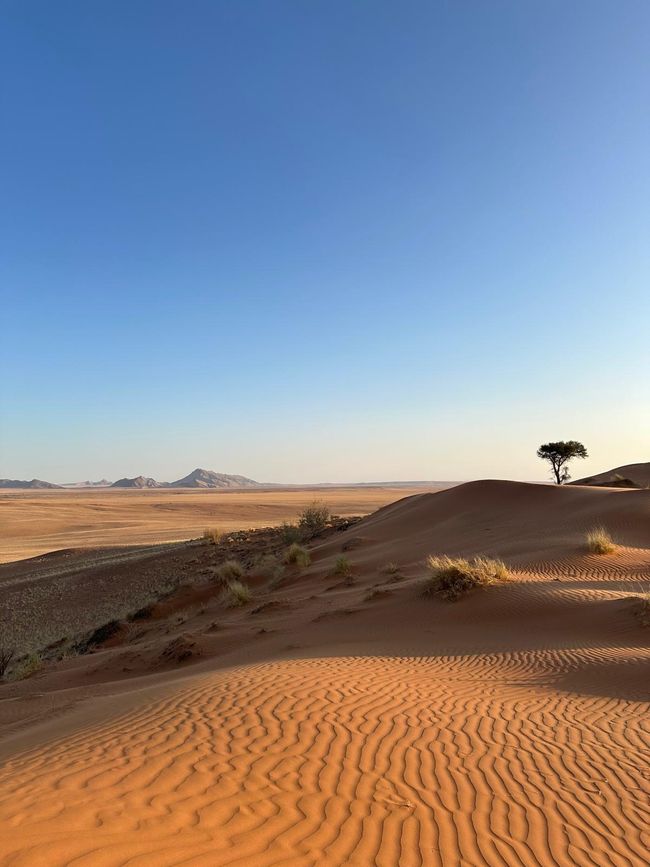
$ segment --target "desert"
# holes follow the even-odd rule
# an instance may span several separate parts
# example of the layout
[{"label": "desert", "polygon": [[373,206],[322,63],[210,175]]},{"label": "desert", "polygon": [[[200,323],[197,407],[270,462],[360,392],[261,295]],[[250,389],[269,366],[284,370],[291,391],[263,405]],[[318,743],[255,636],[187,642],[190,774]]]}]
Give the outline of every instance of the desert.
[{"label": "desert", "polygon": [[[27,671],[1,685],[0,858],[6,864],[383,864],[644,864],[648,848],[649,550],[650,491],[485,480],[400,496],[364,517],[320,517],[302,542],[289,541],[292,524],[218,533],[173,544],[101,549],[70,549],[0,566],[2,616]],[[500,563],[508,573],[449,602],[426,560],[435,554]],[[592,527],[606,527],[613,546],[606,555],[590,550],[586,535]],[[347,491],[345,504],[358,510],[362,501]],[[293,515],[309,492],[294,492]],[[119,504],[140,492],[117,494]]]},{"label": "desert", "polygon": [[650,56],[650,1],[306,0],[6,0],[0,3],[0,316],[0,867],[648,867],[650,863]]}]

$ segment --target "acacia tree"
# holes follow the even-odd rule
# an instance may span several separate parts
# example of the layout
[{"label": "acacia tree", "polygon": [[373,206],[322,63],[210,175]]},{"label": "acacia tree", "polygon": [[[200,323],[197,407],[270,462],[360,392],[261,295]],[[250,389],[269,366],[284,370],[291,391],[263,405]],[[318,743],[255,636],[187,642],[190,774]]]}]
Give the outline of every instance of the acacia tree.
[{"label": "acacia tree", "polygon": [[537,456],[550,462],[556,483],[560,485],[569,480],[570,477],[567,465],[568,461],[574,458],[587,458],[588,454],[584,445],[577,441],[560,441],[541,445],[537,451]]}]

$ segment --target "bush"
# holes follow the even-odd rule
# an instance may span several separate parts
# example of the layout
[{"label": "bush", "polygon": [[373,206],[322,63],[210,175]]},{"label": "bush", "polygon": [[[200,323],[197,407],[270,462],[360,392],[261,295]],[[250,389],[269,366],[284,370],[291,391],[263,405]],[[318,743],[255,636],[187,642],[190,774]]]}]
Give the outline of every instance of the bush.
[{"label": "bush", "polygon": [[462,597],[476,588],[507,581],[511,578],[511,574],[506,566],[501,560],[477,557],[470,561],[464,558],[453,558],[445,556],[430,556],[427,561],[427,565],[431,572],[423,592],[427,595],[438,594],[447,600],[454,601]]},{"label": "bush", "polygon": [[305,567],[310,564],[311,560],[309,552],[302,546],[297,543],[293,543],[287,550],[284,557],[284,564],[293,565],[300,567]]},{"label": "bush", "polygon": [[218,544],[220,541],[222,536],[222,532],[217,528],[206,528],[203,533],[203,539],[210,544]]},{"label": "bush", "polygon": [[226,584],[232,581],[238,581],[244,577],[245,571],[242,565],[237,560],[227,560],[218,567],[216,571],[217,580],[224,584]]},{"label": "bush", "polygon": [[286,522],[283,522],[280,528],[281,535],[285,544],[289,545],[296,542],[300,542],[303,537],[303,535],[300,529],[297,525]]},{"label": "bush", "polygon": [[22,680],[30,677],[39,671],[43,666],[43,661],[41,657],[38,653],[32,653],[25,658],[17,669],[13,673],[13,679],[18,680]]},{"label": "bush", "polygon": [[339,556],[337,559],[333,569],[333,575],[348,578],[352,576],[352,567],[347,557],[343,556]]},{"label": "bush", "polygon": [[226,584],[222,598],[227,607],[236,607],[243,606],[252,600],[252,593],[248,585],[238,580],[233,580]]},{"label": "bush", "polygon": [[598,527],[591,530],[587,533],[586,540],[588,550],[592,553],[601,555],[611,553],[616,549],[609,534],[605,528]]},{"label": "bush", "polygon": [[315,500],[311,505],[305,508],[299,517],[298,526],[304,538],[309,539],[318,535],[324,531],[328,524],[331,518],[331,514],[329,508],[323,503]]}]

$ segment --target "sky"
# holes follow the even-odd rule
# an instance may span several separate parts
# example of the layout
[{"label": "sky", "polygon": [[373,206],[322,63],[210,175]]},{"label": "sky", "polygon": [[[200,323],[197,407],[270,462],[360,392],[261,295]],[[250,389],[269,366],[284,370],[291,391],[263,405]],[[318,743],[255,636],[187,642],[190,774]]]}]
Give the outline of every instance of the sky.
[{"label": "sky", "polygon": [[650,458],[650,3],[645,0],[439,0],[391,2],[380,0],[90,0],[2,0],[0,15],[0,476],[60,482],[139,475],[172,481],[198,466],[278,482],[500,478],[547,479],[547,468],[534,454],[542,441],[578,438],[591,456],[573,467],[575,477]]}]

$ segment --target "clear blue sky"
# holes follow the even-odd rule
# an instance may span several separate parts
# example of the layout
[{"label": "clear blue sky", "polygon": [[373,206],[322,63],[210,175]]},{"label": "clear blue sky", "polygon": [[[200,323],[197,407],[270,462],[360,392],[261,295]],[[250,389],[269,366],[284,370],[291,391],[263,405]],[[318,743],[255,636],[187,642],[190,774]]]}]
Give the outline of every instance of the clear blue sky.
[{"label": "clear blue sky", "polygon": [[0,11],[0,286],[3,318],[0,342],[0,476],[69,480],[142,474],[173,480],[199,466],[276,481],[547,477],[534,449],[548,439],[580,438],[592,457],[575,468],[580,474],[650,457],[650,4],[645,0],[437,0],[413,2],[155,0],[3,0]]}]

